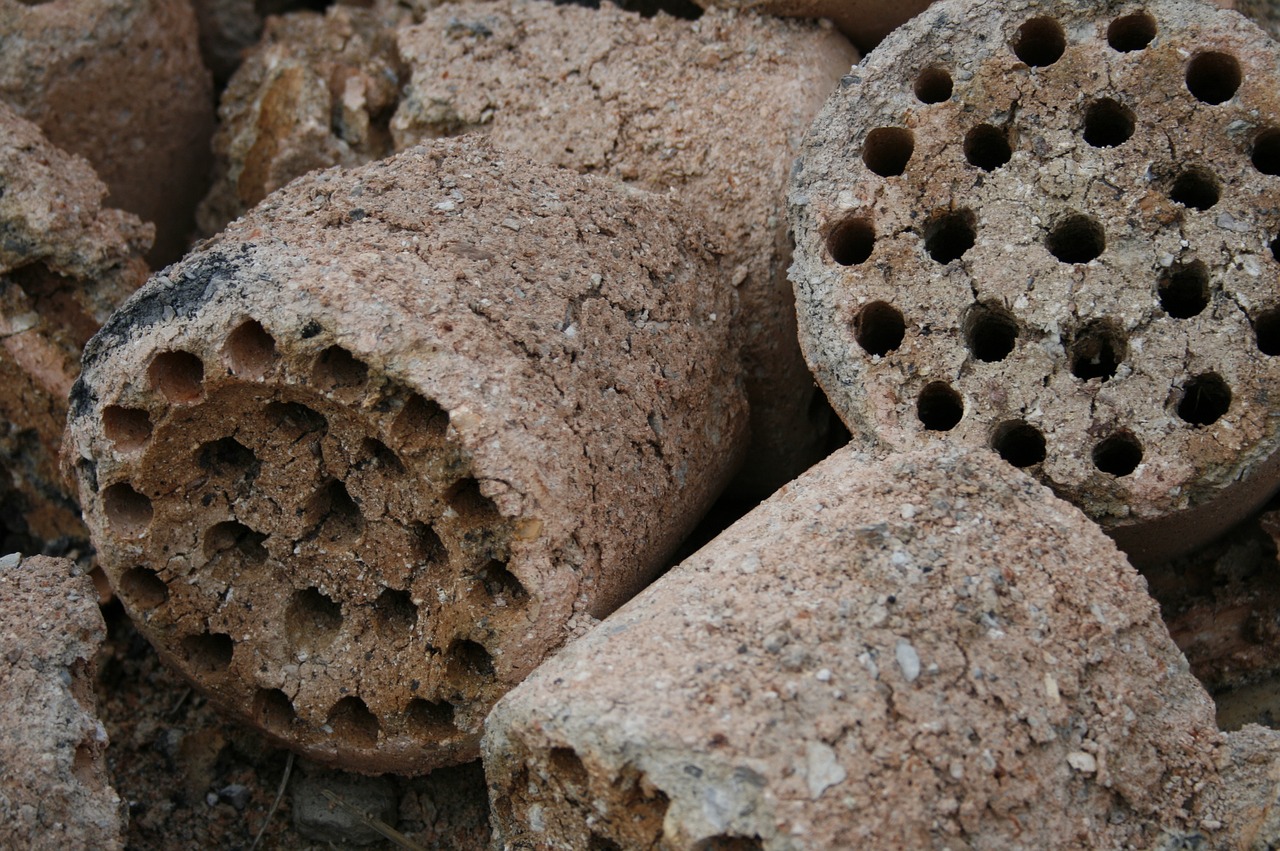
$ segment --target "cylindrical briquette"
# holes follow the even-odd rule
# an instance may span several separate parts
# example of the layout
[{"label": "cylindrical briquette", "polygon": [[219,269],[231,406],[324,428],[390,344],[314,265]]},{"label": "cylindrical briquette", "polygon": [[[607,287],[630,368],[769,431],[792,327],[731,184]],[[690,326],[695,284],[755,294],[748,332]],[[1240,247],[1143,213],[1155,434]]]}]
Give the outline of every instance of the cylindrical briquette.
[{"label": "cylindrical briquette", "polygon": [[281,17],[269,26],[267,40],[246,62],[223,97],[216,150],[220,173],[202,209],[202,223],[210,230],[310,167],[369,159],[434,138],[480,132],[502,146],[578,172],[608,176],[684,199],[702,218],[726,257],[722,266],[741,296],[740,330],[753,442],[733,491],[740,496],[760,499],[825,455],[839,427],[807,368],[796,341],[794,298],[785,274],[791,260],[784,194],[799,141],[817,109],[858,55],[842,35],[812,22],[786,21],[713,9],[695,23],[663,15],[647,19],[605,3],[599,10],[532,0],[451,3],[427,11],[419,24],[392,31],[386,10],[331,9],[323,18],[310,14]]},{"label": "cylindrical briquette", "polygon": [[1280,376],[1280,238],[1276,193],[1280,188],[1280,46],[1240,16],[1189,0],[1149,3],[974,3],[946,0],[894,33],[849,76],[824,107],[808,136],[790,196],[797,246],[794,270],[802,345],[819,381],[859,442],[892,451],[935,437],[994,448],[1011,463],[1028,469],[1103,526],[1135,560],[1151,564],[1204,542],[1258,506],[1280,480],[1280,424],[1270,390]]},{"label": "cylindrical briquette", "polygon": [[1197,808],[1195,794],[1215,780],[1220,744],[1211,701],[1168,636],[1141,577],[1087,517],[987,451],[936,444],[871,464],[846,447],[800,477],[544,665],[497,704],[486,724],[484,751],[498,845],[509,848],[806,849],[885,848],[1053,849],[1155,847],[1164,830],[1194,829],[1224,812]]},{"label": "cylindrical briquette", "polygon": [[353,771],[418,773],[476,756],[482,720],[493,702],[576,630],[612,610],[647,582],[723,487],[741,457],[747,423],[731,329],[735,300],[700,229],[675,201],[543,166],[474,139],[423,146],[353,171],[330,170],[290,184],[225,233],[151,281],[93,338],[72,398],[69,451],[99,558],[127,608],[162,654],[225,708],[315,759]]}]

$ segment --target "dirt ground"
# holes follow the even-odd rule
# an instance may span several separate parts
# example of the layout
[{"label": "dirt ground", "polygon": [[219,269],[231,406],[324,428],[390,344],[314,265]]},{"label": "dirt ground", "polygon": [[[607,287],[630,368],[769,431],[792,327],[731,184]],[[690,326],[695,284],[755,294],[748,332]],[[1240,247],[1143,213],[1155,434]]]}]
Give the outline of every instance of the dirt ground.
[{"label": "dirt ground", "polygon": [[[104,608],[109,634],[100,656],[96,686],[100,716],[111,737],[107,755],[113,784],[130,811],[125,846],[136,851],[195,849],[249,849],[266,822],[259,849],[320,849],[356,847],[344,840],[318,841],[304,837],[294,825],[295,787],[306,766],[295,760],[289,785],[268,822],[268,816],[289,760],[287,751],[273,746],[255,731],[223,719],[175,673],[162,665],[151,646],[139,635],[117,601]],[[394,826],[411,844],[379,839],[373,848],[483,849],[489,841],[488,806],[481,766],[476,762],[413,780],[388,778],[398,792],[399,820]]]}]

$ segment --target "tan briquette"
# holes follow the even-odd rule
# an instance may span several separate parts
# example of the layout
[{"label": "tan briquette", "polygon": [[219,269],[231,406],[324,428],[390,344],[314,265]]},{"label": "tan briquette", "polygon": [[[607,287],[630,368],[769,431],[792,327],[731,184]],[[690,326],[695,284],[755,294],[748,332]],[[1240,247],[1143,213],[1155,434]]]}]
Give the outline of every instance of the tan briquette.
[{"label": "tan briquette", "polygon": [[158,265],[180,257],[192,230],[194,206],[205,190],[214,114],[210,78],[199,56],[196,21],[189,0],[63,0],[33,3],[0,0],[0,33],[4,33],[4,48],[0,53],[0,98],[41,129],[53,144],[88,160],[111,192],[109,203],[156,225],[157,237],[150,259]]},{"label": "tan briquette", "polygon": [[1086,516],[986,450],[935,445],[872,464],[842,449],[764,503],[543,667],[499,703],[487,722],[484,752],[500,845],[510,848],[800,849],[875,848],[1056,849],[1154,847],[1163,830],[1184,830],[1215,814],[1188,811],[1202,782],[1213,782],[1220,745],[1211,702],[1170,639],[1138,573]]},{"label": "tan briquette", "polygon": [[[578,172],[604,175],[680,197],[701,215],[724,253],[723,268],[742,296],[741,333],[752,422],[752,447],[734,491],[759,499],[827,453],[835,420],[812,379],[796,344],[794,299],[785,273],[791,261],[783,193],[801,138],[818,107],[858,56],[842,35],[811,22],[789,21],[711,10],[695,23],[662,15],[648,20],[605,3],[598,10],[531,0],[448,3],[425,13],[421,24],[398,29],[398,64],[377,28],[385,14],[332,9],[325,17],[291,16],[273,23],[266,42],[235,77],[220,107],[224,122],[217,144],[221,175],[204,206],[202,221],[208,233],[277,186],[313,167],[383,156],[389,119],[392,145],[398,150],[431,138],[481,132],[500,145]],[[341,121],[331,121],[331,105],[341,104]],[[394,90],[395,73],[402,74],[403,92]]]},{"label": "tan briquette", "polygon": [[37,128],[0,103],[0,248],[0,527],[8,527],[15,547],[32,552],[59,538],[86,538],[75,501],[58,472],[59,450],[67,412],[67,396],[78,371],[82,346],[116,306],[145,280],[148,271],[141,257],[151,243],[152,229],[131,215],[101,207],[107,189],[84,160],[50,145]]},{"label": "tan briquette", "polygon": [[74,574],[73,562],[40,556],[24,559],[14,554],[0,557],[0,645],[4,655],[0,668],[0,844],[6,848],[51,849],[66,848],[121,849],[125,814],[122,803],[110,783],[106,761],[107,732],[97,717],[93,685],[96,655],[107,633],[94,586],[87,576]]},{"label": "tan briquette", "polygon": [[128,610],[161,653],[226,709],[317,760],[355,771],[416,773],[475,757],[483,718],[492,704],[571,634],[612,610],[647,583],[727,482],[741,457],[747,421],[730,327],[735,293],[723,285],[705,235],[674,201],[544,166],[470,138],[421,147],[352,171],[330,170],[292,183],[215,240],[147,284],[91,342],[72,399],[69,449],[99,559]]},{"label": "tan briquette", "polygon": [[790,195],[797,245],[794,271],[802,346],[824,389],[860,444],[891,452],[936,439],[990,447],[1082,508],[1140,562],[1153,563],[1207,541],[1258,506],[1280,481],[1280,423],[1270,396],[1280,374],[1280,217],[1275,202],[1280,176],[1280,46],[1239,15],[1189,0],[1146,3],[972,3],[947,0],[893,34],[840,84],[808,136]]}]

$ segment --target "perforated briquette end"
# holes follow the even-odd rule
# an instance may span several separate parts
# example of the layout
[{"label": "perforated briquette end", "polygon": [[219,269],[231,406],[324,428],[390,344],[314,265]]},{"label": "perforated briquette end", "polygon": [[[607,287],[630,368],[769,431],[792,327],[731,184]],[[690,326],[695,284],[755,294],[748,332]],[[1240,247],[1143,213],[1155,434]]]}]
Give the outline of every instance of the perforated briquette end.
[{"label": "perforated briquette end", "polygon": [[[811,134],[793,192],[801,331],[837,410],[864,429],[882,430],[888,446],[904,447],[929,434],[985,446],[1075,498],[1101,493],[1099,512],[1112,511],[1128,483],[1159,467],[1162,484],[1133,485],[1143,494],[1169,494],[1169,471],[1235,462],[1225,453],[1207,462],[1201,435],[1218,427],[1236,430],[1221,445],[1276,439],[1256,425],[1270,417],[1260,406],[1280,376],[1280,237],[1273,199],[1280,185],[1280,117],[1268,93],[1280,86],[1273,44],[1235,18],[1175,0],[1157,7],[1099,19],[1095,7],[1049,2],[1025,17],[999,20],[1000,10],[944,1],[881,45],[829,102]],[[946,38],[930,16],[946,17]]]},{"label": "perforated briquette end", "polygon": [[448,414],[430,398],[369,368],[357,355],[314,326],[285,345],[257,319],[245,318],[208,345],[158,350],[149,358],[148,382],[127,400],[102,406],[95,417],[118,470],[93,501],[110,545],[103,565],[127,608],[163,655],[226,710],[246,718],[280,741],[327,762],[376,770],[416,772],[473,755],[483,714],[500,693],[504,641],[519,642],[533,598],[510,561],[511,522],[500,515],[450,430]]}]

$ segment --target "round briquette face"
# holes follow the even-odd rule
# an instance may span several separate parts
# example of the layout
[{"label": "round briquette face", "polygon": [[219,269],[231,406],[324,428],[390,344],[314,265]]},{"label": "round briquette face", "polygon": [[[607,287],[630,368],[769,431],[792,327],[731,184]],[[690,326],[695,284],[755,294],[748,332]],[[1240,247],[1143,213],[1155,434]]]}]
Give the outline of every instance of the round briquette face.
[{"label": "round briquette face", "polygon": [[[798,257],[794,270],[802,344],[820,382],[857,439],[893,452],[934,437],[991,447],[1010,464],[1027,469],[1108,528],[1138,525],[1209,504],[1238,483],[1268,477],[1278,434],[1271,391],[1280,375],[1280,117],[1280,51],[1268,37],[1240,17],[1196,2],[1156,3],[939,3],[886,40],[842,81],[810,130],[789,196]],[[1241,500],[1256,501],[1268,486],[1254,483]]]},{"label": "round briquette face", "polygon": [[[481,491],[468,454],[452,436],[448,412],[420,393],[371,369],[316,322],[270,327],[243,313],[228,326],[209,318],[189,322],[184,332],[145,339],[145,374],[98,409],[95,425],[110,447],[113,472],[90,505],[111,555],[101,561],[129,611],[169,661],[218,700],[280,740],[321,760],[405,772],[472,753],[485,705],[499,694],[494,643],[509,631],[520,631],[530,595],[508,566],[511,523]],[[119,557],[131,547],[140,549],[130,561]]]}]

